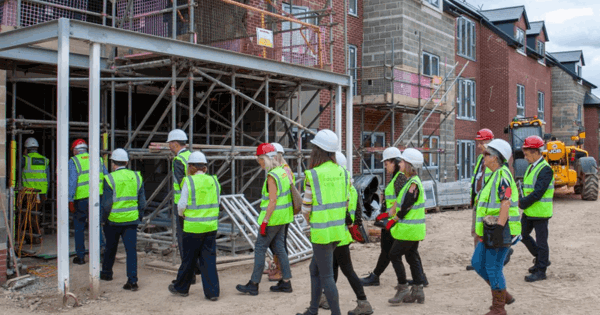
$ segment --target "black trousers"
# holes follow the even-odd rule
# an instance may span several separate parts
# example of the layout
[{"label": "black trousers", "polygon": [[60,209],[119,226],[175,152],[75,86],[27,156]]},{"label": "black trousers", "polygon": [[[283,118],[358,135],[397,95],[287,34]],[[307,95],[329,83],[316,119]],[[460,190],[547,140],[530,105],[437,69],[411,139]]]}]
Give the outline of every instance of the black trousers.
[{"label": "black trousers", "polygon": [[[532,255],[537,258],[535,266],[539,269],[545,271],[549,264],[548,228],[549,219],[536,218],[532,218],[523,213],[521,218],[522,230],[522,241]],[[533,230],[535,230],[536,237],[535,239],[530,235]]]},{"label": "black trousers", "polygon": [[381,251],[377,263],[376,267],[373,273],[378,276],[382,274],[390,263],[391,261],[389,255],[391,249],[394,242],[394,240],[390,233],[387,229],[381,229],[381,244],[380,242]]},{"label": "black trousers", "polygon": [[206,298],[219,297],[220,293],[218,274],[216,267],[216,232],[200,233],[200,234],[184,232],[182,236],[183,246],[183,252],[182,263],[180,266],[174,287],[178,291],[184,293],[188,293],[199,260],[204,294]]},{"label": "black trousers", "polygon": [[[184,221],[183,217],[182,217],[178,215],[176,217],[176,225],[177,229],[176,233],[178,242],[178,246],[180,257],[183,261],[184,253],[183,237],[185,233],[183,230]],[[199,258],[194,269],[194,271],[196,275],[200,274],[200,261]]]},{"label": "black trousers", "polygon": [[337,282],[338,276],[338,269],[340,269],[344,275],[348,280],[353,290],[356,295],[358,300],[367,300],[364,290],[363,286],[359,278],[353,268],[350,253],[349,244],[344,246],[339,246],[334,250],[333,263],[334,281]]},{"label": "black trousers", "polygon": [[418,252],[419,241],[407,241],[395,240],[389,253],[390,258],[396,274],[399,284],[406,284],[407,280],[404,265],[401,258],[405,256],[406,260],[410,267],[412,277],[415,285],[422,285],[424,280],[423,275],[423,270]]}]

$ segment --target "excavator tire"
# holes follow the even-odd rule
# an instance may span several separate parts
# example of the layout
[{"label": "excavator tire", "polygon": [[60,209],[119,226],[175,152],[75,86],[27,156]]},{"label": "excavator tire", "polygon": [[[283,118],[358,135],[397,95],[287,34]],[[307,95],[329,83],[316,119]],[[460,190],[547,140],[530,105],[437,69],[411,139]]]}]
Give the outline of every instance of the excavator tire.
[{"label": "excavator tire", "polygon": [[[582,194],[583,189],[583,185],[581,184],[576,184],[574,187],[574,194],[580,195],[581,194]],[[580,181],[584,180],[580,178],[579,181]]]},{"label": "excavator tire", "polygon": [[582,200],[594,201],[598,199],[598,195],[599,185],[598,178],[597,174],[586,174],[584,178],[582,196]]}]

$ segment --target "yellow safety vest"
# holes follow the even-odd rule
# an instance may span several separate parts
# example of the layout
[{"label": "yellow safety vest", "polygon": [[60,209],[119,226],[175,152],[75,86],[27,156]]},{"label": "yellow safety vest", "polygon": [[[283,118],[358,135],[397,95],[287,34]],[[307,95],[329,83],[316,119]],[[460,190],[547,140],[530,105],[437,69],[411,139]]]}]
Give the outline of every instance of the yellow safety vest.
[{"label": "yellow safety vest", "polygon": [[108,219],[109,221],[117,223],[133,222],[139,219],[138,196],[138,192],[141,188],[143,180],[139,172],[132,171],[125,168],[123,168],[113,172],[106,176],[107,183],[113,191],[113,204]]},{"label": "yellow safety vest", "polygon": [[219,206],[221,187],[216,177],[205,174],[199,174],[195,175],[184,177],[183,182],[187,183],[188,195],[188,201],[187,206],[183,213],[184,217],[184,224],[183,231],[185,232],[198,234],[216,231],[218,228]]},{"label": "yellow safety vest", "polygon": [[406,196],[412,184],[416,184],[419,191],[419,195],[416,202],[408,212],[403,219],[399,220],[398,223],[393,226],[390,232],[393,237],[398,240],[415,241],[423,241],[426,235],[425,210],[425,193],[420,178],[417,176],[412,176],[401,190],[396,200],[397,206],[397,211],[400,211],[400,207],[403,203]]},{"label": "yellow safety vest", "polygon": [[[540,200],[534,203],[523,212],[529,217],[546,218],[550,218],[553,214],[554,179],[553,175],[552,179],[547,189]],[[542,159],[533,170],[531,164],[527,169],[523,184],[523,194],[526,196],[533,192],[540,171],[545,167],[551,168],[546,160]]]},{"label": "yellow safety vest", "polygon": [[[176,160],[180,161],[184,166],[184,178],[189,175],[188,174],[188,167],[187,162],[191,153],[190,151],[186,149],[186,150],[180,153],[176,156],[174,157],[172,165],[173,183],[174,197],[174,201],[176,205],[179,201],[181,194],[181,186],[180,184],[175,177],[174,166],[175,159]],[[183,183],[183,178],[182,181]]]},{"label": "yellow safety vest", "polygon": [[49,160],[45,157],[36,152],[31,152],[24,156],[25,160],[25,164],[22,173],[22,183],[23,187],[36,189],[40,190],[40,194],[47,194],[48,186],[47,172],[49,164]]},{"label": "yellow safety vest", "polygon": [[284,169],[282,165],[271,170],[264,182],[262,190],[261,210],[257,221],[259,225],[261,225],[266,215],[267,208],[269,203],[269,193],[267,187],[268,176],[270,176],[275,180],[277,187],[277,197],[276,206],[268,222],[268,226],[275,226],[287,224],[293,222],[293,205],[291,191],[291,187],[287,172]]},{"label": "yellow safety vest", "polygon": [[[78,177],[76,192],[73,200],[78,200],[88,198],[90,193],[89,186],[89,167],[90,169],[89,154],[87,153],[83,153],[72,157],[71,158],[75,164]],[[101,196],[103,193],[103,189],[104,175],[102,171],[102,165],[99,178],[100,176],[99,191]]]}]

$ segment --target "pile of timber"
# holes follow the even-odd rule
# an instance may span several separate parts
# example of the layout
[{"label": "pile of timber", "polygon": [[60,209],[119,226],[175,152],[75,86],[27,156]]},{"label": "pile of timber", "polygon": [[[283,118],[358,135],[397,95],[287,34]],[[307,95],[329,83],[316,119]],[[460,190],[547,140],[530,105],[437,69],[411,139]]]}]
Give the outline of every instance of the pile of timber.
[{"label": "pile of timber", "polygon": [[[221,256],[216,258],[217,266],[217,271],[219,271],[234,267],[238,267],[242,266],[251,265],[254,263],[254,255],[239,255],[235,256]],[[163,261],[159,260],[156,260],[145,263],[145,268],[160,271],[177,274],[179,268],[179,264],[174,265],[170,262]]]}]

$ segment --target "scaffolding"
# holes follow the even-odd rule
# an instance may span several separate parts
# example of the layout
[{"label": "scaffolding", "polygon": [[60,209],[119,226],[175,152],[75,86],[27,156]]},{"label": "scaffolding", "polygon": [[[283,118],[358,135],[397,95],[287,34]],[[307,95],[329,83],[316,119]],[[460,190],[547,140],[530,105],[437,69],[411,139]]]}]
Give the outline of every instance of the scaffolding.
[{"label": "scaffolding", "polygon": [[[67,5],[60,0],[0,1],[0,16],[2,23],[14,26],[17,30],[0,34],[0,66],[8,71],[12,112],[7,120],[7,129],[11,135],[11,197],[18,186],[16,172],[20,166],[22,136],[41,130],[45,131],[42,147],[58,148],[50,155],[52,172],[57,174],[58,189],[50,189],[49,202],[52,207],[42,218],[42,225],[56,229],[58,239],[59,291],[68,292],[68,261],[64,244],[68,242],[66,175],[69,137],[89,137],[90,149],[91,162],[90,180],[94,180],[100,162],[96,157],[105,156],[116,147],[125,147],[129,152],[133,167],[146,167],[145,185],[153,187],[139,232],[139,240],[170,247],[176,246],[174,217],[177,213],[172,202],[170,163],[172,157],[164,143],[168,131],[177,127],[188,131],[190,148],[204,151],[209,161],[209,172],[218,175],[225,195],[249,195],[256,199],[257,181],[264,178],[264,172],[254,165],[255,146],[261,142],[280,142],[287,145],[285,156],[294,169],[300,185],[309,150],[303,149],[303,133],[314,134],[312,128],[326,111],[342,144],[342,100],[351,103],[351,82],[347,76],[321,70],[333,59],[324,47],[333,44],[331,33],[329,43],[325,39],[326,30],[331,31],[331,4],[322,10],[294,15],[254,6],[231,0],[175,2],[166,0],[74,1]],[[273,32],[275,44],[272,49],[256,45],[256,34],[225,28],[220,34],[218,22],[208,27],[202,14],[208,10],[207,6],[213,6],[212,14],[234,10],[233,17],[260,17],[261,26]],[[87,88],[89,96],[87,116],[69,120],[70,87]],[[100,221],[90,216],[90,277],[93,289],[98,287],[98,249],[94,247]],[[53,90],[47,104],[38,104],[18,87],[29,84],[44,84]],[[227,217],[220,218],[220,243],[231,243],[229,251],[236,253],[235,241],[241,229],[226,229]],[[303,123],[302,115],[315,98],[322,105],[313,121]],[[17,116],[17,107],[35,110],[41,119],[29,119]],[[346,108],[346,130],[352,130],[352,106]],[[99,211],[96,190],[90,196],[91,212]],[[352,137],[346,134],[346,155],[352,156]],[[310,92],[309,102],[302,97]]]}]

